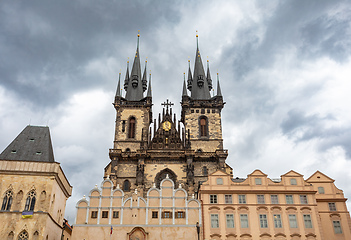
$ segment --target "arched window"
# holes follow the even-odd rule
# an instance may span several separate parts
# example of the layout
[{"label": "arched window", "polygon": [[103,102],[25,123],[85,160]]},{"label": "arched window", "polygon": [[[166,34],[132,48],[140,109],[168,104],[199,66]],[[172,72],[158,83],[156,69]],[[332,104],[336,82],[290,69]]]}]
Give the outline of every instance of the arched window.
[{"label": "arched window", "polygon": [[208,135],[208,131],[207,118],[203,116],[204,117],[201,117],[199,121],[200,129],[200,137],[207,137]]},{"label": "arched window", "polygon": [[35,231],[34,235],[33,236],[33,240],[38,240],[39,239],[39,235],[38,231]]},{"label": "arched window", "polygon": [[28,234],[25,230],[21,232],[18,236],[18,240],[28,240],[29,238]]},{"label": "arched window", "polygon": [[34,211],[34,208],[36,200],[36,194],[34,190],[33,190],[29,192],[27,196],[25,207],[24,211]]},{"label": "arched window", "polygon": [[4,196],[2,205],[1,210],[4,211],[8,211],[10,210],[13,199],[13,192],[10,190],[8,190],[5,194]]},{"label": "arched window", "polygon": [[123,184],[123,191],[130,191],[131,184],[130,184],[129,180],[125,180]]},{"label": "arched window", "polygon": [[128,138],[135,138],[135,127],[136,119],[133,117],[132,116],[129,120],[128,133]]},{"label": "arched window", "polygon": [[14,238],[14,233],[11,231],[8,236],[7,239],[8,240],[13,240]]}]

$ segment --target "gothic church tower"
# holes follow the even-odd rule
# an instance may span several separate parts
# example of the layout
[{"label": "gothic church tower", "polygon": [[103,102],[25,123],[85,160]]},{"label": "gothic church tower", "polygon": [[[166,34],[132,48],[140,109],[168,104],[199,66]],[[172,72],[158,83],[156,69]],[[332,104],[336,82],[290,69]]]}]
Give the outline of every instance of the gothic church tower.
[{"label": "gothic church tower", "polygon": [[105,178],[112,180],[115,188],[120,188],[127,194],[135,189],[140,193],[145,195],[148,189],[159,186],[162,180],[168,177],[174,182],[175,186],[181,186],[190,194],[197,193],[200,184],[207,180],[207,176],[219,169],[232,173],[230,167],[224,163],[228,152],[223,149],[221,122],[221,111],[224,104],[218,82],[217,96],[211,98],[210,93],[212,82],[209,67],[206,77],[198,46],[196,52],[194,72],[193,77],[189,68],[188,88],[191,92],[191,96],[188,96],[184,80],[184,86],[182,100],[182,112],[181,119],[177,121],[176,114],[172,114],[172,103],[168,100],[162,104],[164,106],[163,113],[158,115],[158,120],[152,118],[151,74],[148,83],[147,78],[146,64],[142,76],[141,71],[139,51],[139,37],[131,73],[129,75],[129,66],[127,66],[124,84],[125,96],[123,97],[120,90],[121,84],[119,79],[114,104],[116,110],[115,137],[113,147],[109,153],[111,161],[105,168]]}]

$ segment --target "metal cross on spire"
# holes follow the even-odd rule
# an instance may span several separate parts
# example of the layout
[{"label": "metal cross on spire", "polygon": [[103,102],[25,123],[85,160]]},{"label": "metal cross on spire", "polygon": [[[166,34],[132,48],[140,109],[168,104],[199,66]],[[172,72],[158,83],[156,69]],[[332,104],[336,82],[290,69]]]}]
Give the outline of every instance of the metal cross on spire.
[{"label": "metal cross on spire", "polygon": [[172,107],[171,106],[175,104],[170,102],[169,102],[168,98],[167,101],[163,103],[161,103],[161,105],[166,106],[166,111],[168,111],[168,107]]}]

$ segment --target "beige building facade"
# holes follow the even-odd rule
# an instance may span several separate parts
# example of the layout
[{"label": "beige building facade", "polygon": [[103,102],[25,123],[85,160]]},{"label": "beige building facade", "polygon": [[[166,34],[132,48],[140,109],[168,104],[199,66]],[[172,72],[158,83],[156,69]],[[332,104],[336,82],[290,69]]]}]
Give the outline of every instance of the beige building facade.
[{"label": "beige building facade", "polygon": [[[305,181],[301,174],[291,171],[283,175],[280,179],[272,180],[259,170],[256,170],[245,179],[234,179],[228,174],[219,170],[209,176],[208,181],[202,184],[199,194],[204,214],[203,219],[204,232],[203,239],[289,239],[295,240],[300,239],[350,239],[350,216],[345,204],[345,199],[341,190],[337,189],[330,178],[321,173],[317,172]],[[320,188],[324,188],[324,193],[317,193],[316,189]]]},{"label": "beige building facade", "polygon": [[128,195],[118,186],[114,189],[113,182],[109,179],[105,179],[101,184],[101,188],[95,187],[91,191],[87,200],[85,197],[77,203],[77,214],[76,223],[73,229],[72,240],[78,240],[83,239],[87,240],[97,239],[97,235],[101,239],[146,239],[150,240],[163,239],[196,239],[197,236],[196,223],[201,222],[201,206],[199,201],[192,196],[188,196],[187,191],[181,186],[175,186],[173,181],[168,176],[160,182],[160,189],[155,186],[149,189],[145,199],[141,193],[136,190]]},{"label": "beige building facade", "polygon": [[1,199],[0,222],[0,239],[13,240],[23,240],[27,239],[34,240],[60,240],[63,228],[63,220],[67,198],[71,196],[72,189],[61,168],[59,163],[54,161],[49,131],[48,127],[27,126],[17,137],[0,155],[0,193]]}]

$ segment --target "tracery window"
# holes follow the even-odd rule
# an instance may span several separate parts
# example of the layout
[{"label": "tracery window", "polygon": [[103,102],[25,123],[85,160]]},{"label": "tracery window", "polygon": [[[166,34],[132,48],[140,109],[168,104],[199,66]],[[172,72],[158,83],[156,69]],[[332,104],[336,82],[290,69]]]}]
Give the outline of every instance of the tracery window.
[{"label": "tracery window", "polygon": [[207,118],[203,116],[200,119],[199,123],[200,125],[200,136],[203,137],[207,137],[208,135],[207,131],[208,129],[207,122]]},{"label": "tracery window", "polygon": [[28,234],[25,230],[21,232],[18,236],[18,240],[28,240],[29,239]]},{"label": "tracery window", "polygon": [[2,205],[1,210],[4,211],[9,211],[11,208],[12,203],[13,199],[13,192],[10,190],[8,190],[5,194],[4,196]]},{"label": "tracery window", "polygon": [[135,117],[131,117],[129,120],[128,133],[128,138],[135,138],[135,125],[136,121]]},{"label": "tracery window", "polygon": [[27,196],[25,207],[24,211],[34,211],[35,204],[36,200],[36,192],[33,190],[29,192]]}]

